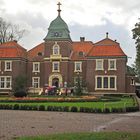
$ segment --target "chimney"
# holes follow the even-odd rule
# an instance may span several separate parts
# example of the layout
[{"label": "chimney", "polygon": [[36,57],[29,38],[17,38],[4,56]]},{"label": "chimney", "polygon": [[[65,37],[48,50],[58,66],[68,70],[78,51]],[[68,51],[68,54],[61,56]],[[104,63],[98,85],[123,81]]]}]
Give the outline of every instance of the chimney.
[{"label": "chimney", "polygon": [[83,42],[85,41],[85,37],[80,37],[80,41]]},{"label": "chimney", "polygon": [[17,43],[17,40],[12,40],[16,43]]}]

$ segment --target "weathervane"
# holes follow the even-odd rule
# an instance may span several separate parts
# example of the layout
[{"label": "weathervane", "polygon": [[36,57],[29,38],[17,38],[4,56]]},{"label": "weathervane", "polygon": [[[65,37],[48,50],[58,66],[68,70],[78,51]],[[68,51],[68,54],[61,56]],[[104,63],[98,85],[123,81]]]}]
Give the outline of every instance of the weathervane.
[{"label": "weathervane", "polygon": [[60,6],[62,5],[59,1],[57,5],[58,5],[58,11],[57,9],[58,13],[58,16],[60,16],[60,12],[61,12]]}]

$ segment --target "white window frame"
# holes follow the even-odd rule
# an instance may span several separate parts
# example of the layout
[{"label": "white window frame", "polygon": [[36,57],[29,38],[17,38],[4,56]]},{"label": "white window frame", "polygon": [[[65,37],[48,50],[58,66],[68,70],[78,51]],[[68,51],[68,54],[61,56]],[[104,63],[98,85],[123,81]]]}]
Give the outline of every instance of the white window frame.
[{"label": "white window frame", "polygon": [[[12,61],[5,61],[5,71],[12,71]],[[10,63],[10,69],[7,69],[7,63]]]},{"label": "white window frame", "polygon": [[[96,76],[95,77],[95,90],[117,90],[117,76],[113,75],[108,75],[110,76],[104,75],[98,75]],[[97,78],[100,77],[101,77],[102,81],[101,79],[102,83],[102,87],[101,88],[97,88]],[[113,82],[115,82],[114,85],[115,83],[114,88],[110,88],[110,78],[112,78],[113,77],[115,81]],[[104,77],[107,77],[108,79],[108,88],[104,88]]]},{"label": "white window frame", "polygon": [[[56,61],[55,60],[52,64],[52,72],[60,72],[60,62]],[[57,64],[58,64],[58,70],[55,70],[55,69],[54,65]]]},{"label": "white window frame", "polygon": [[135,85],[135,81],[134,78],[131,78],[130,81],[130,85],[134,85],[133,86]]},{"label": "white window frame", "polygon": [[[74,68],[74,72],[82,72],[82,62],[80,61],[76,61],[78,62],[75,62]],[[80,69],[77,69],[77,64],[80,64]]]},{"label": "white window frame", "polygon": [[[109,59],[108,62],[108,70],[116,70],[116,59]],[[111,61],[114,61],[114,68],[111,68]]]},{"label": "white window frame", "polygon": [[[33,62],[33,72],[40,72],[40,62]],[[38,70],[35,69],[35,65],[39,66],[38,67]]]},{"label": "white window frame", "polygon": [[[53,46],[53,55],[60,55],[60,48],[58,44],[57,43],[56,41],[55,44]],[[58,50],[56,51],[59,53],[55,53],[55,50],[56,46]]]},{"label": "white window frame", "polygon": [[[12,77],[10,76],[0,76],[0,89],[8,89],[12,89],[12,85],[11,87],[12,83]],[[4,78],[4,87],[2,88],[1,85],[1,81],[2,83],[1,78]],[[10,86],[7,88],[6,84],[8,83],[9,82]],[[10,81],[8,81],[7,82],[7,78],[10,78]]]},{"label": "white window frame", "polygon": [[[40,88],[40,77],[32,77],[32,87],[36,88]],[[38,85],[38,87],[35,87],[36,82]],[[35,83],[35,79],[38,79],[37,83],[36,81]]]},{"label": "white window frame", "polygon": [[[104,70],[104,60],[102,59],[96,59],[96,70]],[[99,68],[98,64],[99,66],[99,61],[101,61],[101,68]]]}]

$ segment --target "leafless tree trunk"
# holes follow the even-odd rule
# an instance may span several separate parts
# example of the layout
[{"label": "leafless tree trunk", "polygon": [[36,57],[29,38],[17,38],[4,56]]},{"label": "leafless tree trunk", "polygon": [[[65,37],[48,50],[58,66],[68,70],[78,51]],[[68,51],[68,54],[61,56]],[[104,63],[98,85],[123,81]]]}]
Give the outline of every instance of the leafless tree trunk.
[{"label": "leafless tree trunk", "polygon": [[5,21],[0,17],[0,44],[4,43],[5,42],[15,40],[19,41],[23,36],[25,32],[25,30],[23,29],[21,30],[18,25],[14,25]]}]

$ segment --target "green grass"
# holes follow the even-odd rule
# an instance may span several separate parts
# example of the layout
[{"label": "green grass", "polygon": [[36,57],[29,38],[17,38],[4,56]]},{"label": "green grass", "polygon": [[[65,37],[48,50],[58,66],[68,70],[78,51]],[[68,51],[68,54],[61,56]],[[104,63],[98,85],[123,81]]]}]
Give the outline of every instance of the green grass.
[{"label": "green grass", "polygon": [[96,108],[100,108],[102,109],[106,107],[111,109],[112,108],[121,108],[125,106],[126,107],[136,106],[137,104],[133,99],[132,97],[124,97],[126,98],[121,98],[121,100],[120,101],[110,102],[106,102],[100,101],[102,102],[98,101],[100,102],[44,102],[40,103],[42,102],[36,103],[27,103],[11,102],[1,102],[0,104],[8,104],[12,105],[10,104],[14,105],[12,104],[27,105],[33,105],[31,106],[39,105],[37,106],[41,105],[45,105],[46,107],[49,106],[66,106],[70,107],[74,106],[78,107],[78,109],[81,107]]},{"label": "green grass", "polygon": [[115,132],[97,132],[95,133],[77,133],[61,134],[57,134],[45,136],[33,137],[22,137],[16,140],[140,140],[140,134],[136,133],[131,133]]}]

